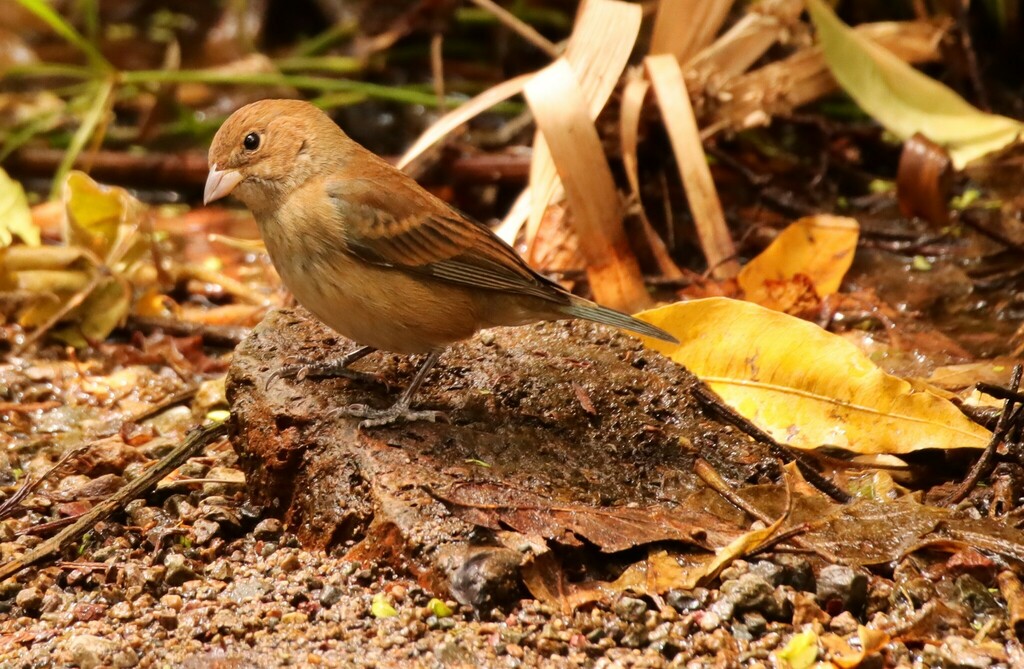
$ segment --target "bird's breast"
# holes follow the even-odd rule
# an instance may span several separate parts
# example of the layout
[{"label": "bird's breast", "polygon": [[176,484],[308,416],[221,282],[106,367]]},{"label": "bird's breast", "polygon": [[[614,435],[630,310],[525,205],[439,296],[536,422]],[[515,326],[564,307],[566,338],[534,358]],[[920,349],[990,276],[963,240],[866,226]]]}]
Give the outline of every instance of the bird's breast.
[{"label": "bird's breast", "polygon": [[423,353],[469,337],[486,324],[481,322],[478,306],[470,291],[413,275],[401,270],[378,267],[362,261],[345,251],[342,244],[311,234],[283,235],[267,226],[264,238],[270,256],[283,281],[301,305],[338,333],[362,345],[405,354]]}]

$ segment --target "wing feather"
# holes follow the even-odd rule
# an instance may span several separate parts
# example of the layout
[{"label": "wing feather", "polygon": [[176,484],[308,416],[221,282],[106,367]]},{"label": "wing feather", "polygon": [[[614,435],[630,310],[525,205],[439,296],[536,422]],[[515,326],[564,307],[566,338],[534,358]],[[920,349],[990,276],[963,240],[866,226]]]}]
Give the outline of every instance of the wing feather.
[{"label": "wing feather", "polygon": [[562,304],[569,304],[569,295],[557,285],[533,271],[514,250],[483,225],[466,217],[409,181],[388,179],[391,192],[382,192],[378,181],[365,178],[336,178],[327,182],[327,192],[345,222],[346,244],[348,251],[365,261],[380,266],[398,269],[465,286],[523,294]]}]

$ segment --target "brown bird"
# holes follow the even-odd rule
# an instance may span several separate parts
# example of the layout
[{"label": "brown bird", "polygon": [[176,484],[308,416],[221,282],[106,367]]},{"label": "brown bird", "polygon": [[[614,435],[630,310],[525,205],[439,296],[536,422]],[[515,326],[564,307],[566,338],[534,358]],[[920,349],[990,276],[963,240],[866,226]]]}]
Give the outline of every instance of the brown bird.
[{"label": "brown bird", "polygon": [[252,212],[276,269],[299,303],[337,332],[362,346],[333,362],[288,366],[274,376],[361,376],[347,367],[377,349],[406,354],[427,354],[412,383],[390,408],[379,410],[359,404],[339,409],[341,413],[362,418],[361,428],[403,420],[436,420],[441,412],[411,410],[411,400],[447,344],[468,338],[482,328],[520,325],[538,321],[581,318],[673,342],[673,336],[649,324],[575,296],[531,269],[512,248],[485,226],[461,214],[400,171],[349,138],[325,113],[306,101],[264,100],[245,106],[230,116],[214,137],[209,154],[210,169],[204,192],[205,204],[234,193]]}]

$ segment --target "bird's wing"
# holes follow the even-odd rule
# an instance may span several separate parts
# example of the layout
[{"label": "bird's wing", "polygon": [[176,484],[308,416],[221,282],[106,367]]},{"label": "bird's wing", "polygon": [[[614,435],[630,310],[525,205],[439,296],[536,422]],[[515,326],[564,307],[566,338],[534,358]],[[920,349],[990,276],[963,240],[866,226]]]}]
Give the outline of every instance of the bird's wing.
[{"label": "bird's wing", "polygon": [[482,224],[462,215],[403,176],[401,180],[389,179],[386,191],[380,181],[366,178],[336,178],[327,181],[327,192],[345,223],[346,246],[349,252],[370,264],[398,269],[469,287],[504,291],[533,296],[559,303],[568,303],[568,295],[556,284],[534,272],[513,249]]}]

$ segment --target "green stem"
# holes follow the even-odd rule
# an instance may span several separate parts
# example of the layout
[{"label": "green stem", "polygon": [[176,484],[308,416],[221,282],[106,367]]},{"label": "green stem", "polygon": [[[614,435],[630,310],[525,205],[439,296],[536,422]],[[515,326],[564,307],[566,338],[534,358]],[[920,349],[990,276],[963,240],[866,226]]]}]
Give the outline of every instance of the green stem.
[{"label": "green stem", "polygon": [[83,52],[92,67],[105,72],[111,72],[114,68],[92,43],[90,42],[63,18],[44,0],[17,0],[22,6],[42,20],[59,35],[71,44]]},{"label": "green stem", "polygon": [[68,147],[56,172],[52,183],[50,197],[55,199],[59,195],[66,176],[73,166],[75,161],[92,136],[104,115],[108,110],[113,97],[115,82],[113,78],[108,78],[98,84],[96,93],[89,108],[86,112]]},{"label": "green stem", "polygon": [[[202,83],[216,85],[290,86],[295,88],[325,92],[348,92],[364,94],[369,97],[411,104],[436,105],[436,97],[430,93],[360,81],[301,75],[287,75],[275,73],[233,73],[210,71],[181,71],[139,70],[122,72],[118,75],[121,84],[170,83]],[[462,100],[450,98],[445,103],[452,107],[461,104]]]},{"label": "green stem", "polygon": [[324,52],[332,46],[337,43],[352,36],[355,32],[357,26],[352,22],[337,23],[318,35],[311,38],[303,43],[299,44],[295,52],[296,56],[314,56]]},{"label": "green stem", "polygon": [[34,63],[36,64],[11,66],[4,71],[4,76],[39,77],[67,77],[85,79],[96,76],[95,70],[89,67],[70,64]]},{"label": "green stem", "polygon": [[318,71],[342,74],[352,74],[362,71],[364,65],[358,58],[339,56],[299,57],[288,57],[275,60],[274,64],[282,71]]}]

